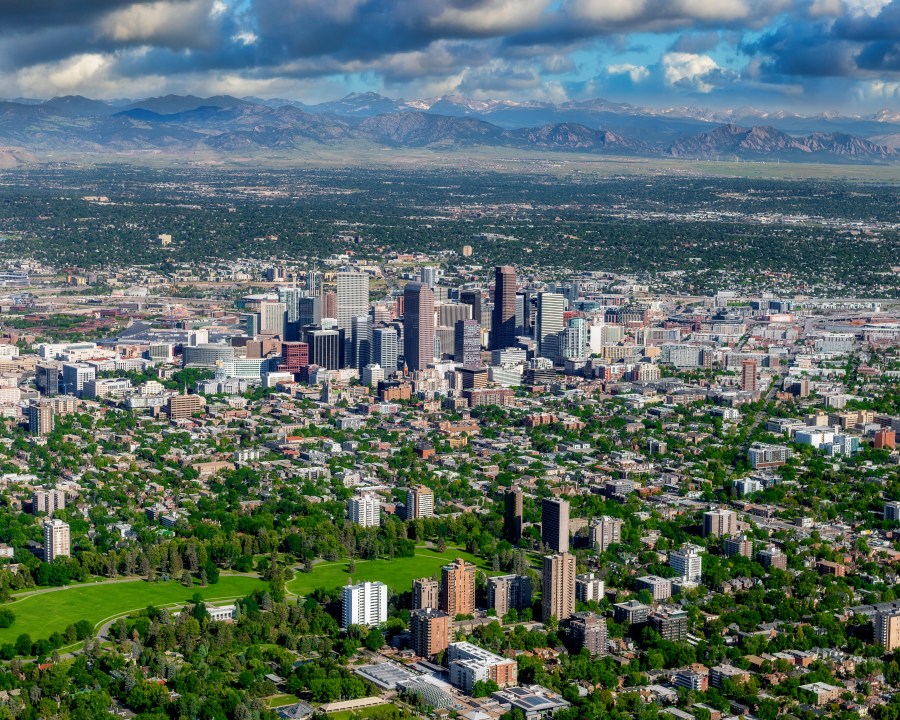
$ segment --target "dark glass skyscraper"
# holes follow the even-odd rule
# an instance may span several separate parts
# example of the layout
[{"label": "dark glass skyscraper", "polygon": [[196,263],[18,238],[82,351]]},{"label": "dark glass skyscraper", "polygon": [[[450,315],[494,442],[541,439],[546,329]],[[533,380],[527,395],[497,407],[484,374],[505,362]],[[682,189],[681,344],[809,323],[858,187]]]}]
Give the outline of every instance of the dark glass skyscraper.
[{"label": "dark glass skyscraper", "polygon": [[404,351],[405,363],[410,371],[423,371],[434,358],[435,321],[434,310],[434,292],[426,285],[419,282],[410,282],[404,288]]},{"label": "dark glass skyscraper", "polygon": [[516,342],[516,278],[514,269],[510,266],[498,266],[495,270],[495,280],[494,303],[491,327],[491,349],[502,349],[514,346]]}]

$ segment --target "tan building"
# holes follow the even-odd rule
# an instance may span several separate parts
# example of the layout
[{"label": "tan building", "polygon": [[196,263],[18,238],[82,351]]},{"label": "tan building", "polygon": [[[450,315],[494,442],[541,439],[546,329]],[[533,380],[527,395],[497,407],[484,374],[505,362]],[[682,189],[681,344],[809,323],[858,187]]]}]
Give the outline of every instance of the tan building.
[{"label": "tan building", "polygon": [[66,497],[65,492],[55,489],[49,490],[34,490],[32,497],[32,514],[44,513],[51,516],[56,510],[65,508]]},{"label": "tan building", "polygon": [[567,552],[554,555],[548,555],[543,557],[543,573],[542,584],[543,592],[542,605],[543,621],[546,622],[551,616],[561,621],[567,619],[575,612],[575,596],[576,558]]},{"label": "tan building", "polygon": [[175,420],[186,419],[201,411],[204,403],[203,398],[199,395],[177,395],[169,398],[168,413],[171,420]]},{"label": "tan building", "polygon": [[502,618],[512,609],[522,611],[531,606],[531,582],[529,577],[517,575],[505,575],[492,577],[488,579],[487,591],[488,607],[495,610],[497,615]]},{"label": "tan building", "polygon": [[49,563],[58,557],[66,557],[70,556],[70,529],[68,524],[58,519],[44,520],[43,527],[44,553],[44,560]]},{"label": "tan building", "polygon": [[420,578],[413,581],[412,588],[412,609],[415,610],[425,608],[438,608],[439,604],[439,585],[437,581],[431,578]]},{"label": "tan building", "polygon": [[875,616],[874,625],[874,641],[878,644],[884,647],[886,652],[893,652],[900,647],[900,612],[880,612]]},{"label": "tan building", "polygon": [[45,436],[50,434],[54,428],[54,413],[52,408],[49,404],[43,403],[28,406],[27,411],[29,433],[34,436]]},{"label": "tan building", "polygon": [[439,607],[453,619],[458,615],[472,615],[475,611],[476,579],[476,566],[466,562],[462,559],[458,558],[450,564],[442,567],[442,576]]},{"label": "tan building", "polygon": [[737,516],[735,512],[727,509],[717,509],[704,513],[703,522],[703,535],[707,536],[711,535],[717,537],[737,534]]},{"label": "tan building", "polygon": [[411,612],[410,619],[410,626],[411,646],[416,655],[426,658],[430,658],[447,649],[451,639],[452,627],[452,618],[445,612],[431,608],[422,608]]},{"label": "tan building", "polygon": [[421,485],[410,488],[407,492],[406,513],[406,519],[416,519],[434,516],[434,494],[432,490],[426,486]]},{"label": "tan building", "polygon": [[746,392],[757,392],[757,362],[752,359],[747,359],[742,362],[742,390]]}]

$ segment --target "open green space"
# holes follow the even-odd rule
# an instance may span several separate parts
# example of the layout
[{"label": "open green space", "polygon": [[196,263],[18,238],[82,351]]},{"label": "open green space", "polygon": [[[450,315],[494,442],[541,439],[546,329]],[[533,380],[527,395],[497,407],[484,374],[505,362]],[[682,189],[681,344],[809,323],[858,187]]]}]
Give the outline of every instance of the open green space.
[{"label": "open green space", "polygon": [[315,565],[311,573],[297,572],[295,578],[287,583],[287,589],[294,594],[301,595],[307,594],[317,589],[329,589],[345,585],[351,578],[354,582],[363,581],[382,581],[395,591],[410,591],[412,580],[417,578],[432,576],[444,565],[456,558],[460,557],[486,571],[483,560],[458,548],[448,548],[442,553],[430,548],[419,546],[414,557],[398,557],[391,560],[381,559],[365,561],[356,560],[356,571],[351,575],[348,561],[325,562]]},{"label": "open green space", "polygon": [[327,716],[329,720],[353,720],[386,716],[392,708],[398,707],[392,704],[384,704],[378,706],[356,710],[341,711],[333,713],[329,713]]},{"label": "open green space", "polygon": [[290,694],[278,694],[280,695],[269,696],[265,701],[268,708],[276,708],[294,704],[299,701],[296,695]]},{"label": "open green space", "polygon": [[0,644],[13,643],[20,634],[27,633],[33,640],[45,638],[57,631],[61,632],[69,625],[83,619],[95,624],[115,616],[152,605],[160,606],[187,601],[196,593],[209,600],[243,597],[265,584],[257,578],[246,576],[230,576],[222,575],[218,583],[204,587],[187,588],[174,581],[149,583],[143,580],[63,587],[57,590],[32,594],[3,606],[15,612],[15,622],[8,628],[0,630]]}]

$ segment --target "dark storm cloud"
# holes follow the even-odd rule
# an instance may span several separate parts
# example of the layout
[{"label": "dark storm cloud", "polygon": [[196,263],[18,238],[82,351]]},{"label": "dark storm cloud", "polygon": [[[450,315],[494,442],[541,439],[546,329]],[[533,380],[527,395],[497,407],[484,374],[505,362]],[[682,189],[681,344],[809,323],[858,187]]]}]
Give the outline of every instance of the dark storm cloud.
[{"label": "dark storm cloud", "polygon": [[111,11],[141,4],[147,4],[155,0],[1,0],[0,5],[0,35],[11,34],[24,30],[43,29],[51,27],[83,25],[91,22]]}]

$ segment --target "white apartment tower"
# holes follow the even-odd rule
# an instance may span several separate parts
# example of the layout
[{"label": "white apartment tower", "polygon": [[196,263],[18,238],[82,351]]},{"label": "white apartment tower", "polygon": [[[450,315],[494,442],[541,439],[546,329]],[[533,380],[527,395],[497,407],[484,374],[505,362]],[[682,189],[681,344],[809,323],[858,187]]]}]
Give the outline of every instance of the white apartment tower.
[{"label": "white apartment tower", "polygon": [[356,524],[365,527],[377,527],[380,523],[380,502],[377,496],[369,494],[352,497],[349,501],[348,509],[349,519]]},{"label": "white apartment tower", "polygon": [[43,524],[44,554],[44,558],[47,563],[51,562],[58,557],[66,557],[70,556],[70,529],[68,524],[58,519],[46,520]]},{"label": "white apartment tower", "polygon": [[388,617],[388,589],[386,585],[380,582],[365,582],[354,585],[343,586],[342,595],[342,628],[345,629],[352,625],[376,626],[386,621]]}]

